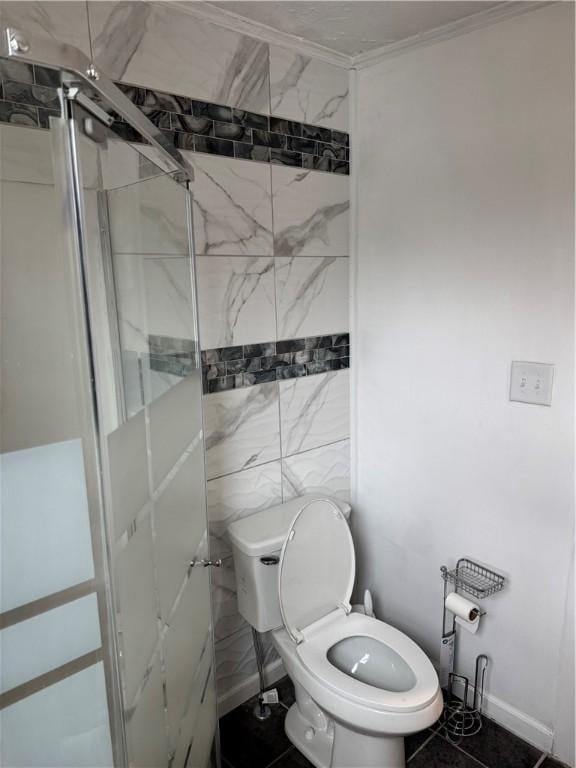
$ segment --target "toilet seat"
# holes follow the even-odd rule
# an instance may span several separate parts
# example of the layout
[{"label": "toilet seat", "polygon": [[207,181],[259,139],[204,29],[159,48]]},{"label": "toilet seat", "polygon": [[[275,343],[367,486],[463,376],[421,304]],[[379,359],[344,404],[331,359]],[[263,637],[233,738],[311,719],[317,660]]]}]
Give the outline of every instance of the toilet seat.
[{"label": "toilet seat", "polygon": [[[350,602],[355,572],[355,558],[352,538],[346,520],[336,505],[330,499],[316,499],[304,505],[294,519],[281,553],[278,586],[280,608],[285,629],[292,642],[278,634],[277,638],[283,659],[294,658],[292,672],[316,702],[336,719],[370,732],[398,734],[414,732],[434,722],[441,712],[442,698],[436,673],[430,661],[418,645],[400,631],[385,623],[363,614],[350,613]],[[384,662],[408,667],[410,674],[389,679],[411,680],[411,686],[398,685],[394,691],[381,686],[383,677],[379,677],[380,685],[362,681],[341,670],[329,660],[328,654],[339,642],[354,637],[366,637],[384,646],[380,655]]]},{"label": "toilet seat", "polygon": [[353,542],[346,519],[338,506],[330,499],[315,499],[304,504],[292,522],[282,549],[279,566],[278,593],[281,614],[284,625],[294,642],[299,643],[303,641],[306,628],[339,609],[349,612],[355,573],[355,556]]},{"label": "toilet seat", "polygon": [[[438,694],[438,678],[430,661],[418,645],[400,631],[377,619],[360,614],[342,614],[306,634],[306,640],[297,646],[296,653],[303,665],[317,680],[322,685],[348,700],[377,711],[403,713],[418,711],[432,703]],[[341,671],[328,660],[328,651],[340,641],[355,636],[363,636],[374,639],[395,651],[410,668],[415,676],[415,685],[407,691],[396,692],[377,687],[356,679]]]}]

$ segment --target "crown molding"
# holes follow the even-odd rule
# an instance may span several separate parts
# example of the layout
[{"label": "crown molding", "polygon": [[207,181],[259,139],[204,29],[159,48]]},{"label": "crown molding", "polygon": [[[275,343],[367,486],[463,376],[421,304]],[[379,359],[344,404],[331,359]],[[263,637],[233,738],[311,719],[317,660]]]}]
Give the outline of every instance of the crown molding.
[{"label": "crown molding", "polygon": [[[308,56],[345,69],[351,69],[353,61],[351,57],[318,44],[288,33],[282,32],[262,23],[247,18],[201,0],[194,0],[187,2],[183,0],[171,0],[170,5],[178,7],[180,10],[209,22],[242,34],[296,51],[304,56]],[[152,4],[166,5],[167,0],[152,0]]]},{"label": "crown molding", "polygon": [[524,2],[502,2],[495,6],[446,25],[434,28],[421,34],[410,37],[395,43],[388,44],[359,55],[352,59],[354,69],[365,69],[392,57],[420,48],[424,47],[486,27],[508,19],[552,5],[564,0],[528,0]]},{"label": "crown molding", "polygon": [[471,32],[523,14],[567,0],[505,0],[492,7],[454,22],[434,28],[425,32],[394,43],[387,44],[357,56],[351,57],[300,37],[277,30],[269,26],[201,0],[149,0],[151,4],[165,6],[167,2],[184,12],[214,24],[236,32],[268,42],[345,69],[365,69],[389,58]]}]

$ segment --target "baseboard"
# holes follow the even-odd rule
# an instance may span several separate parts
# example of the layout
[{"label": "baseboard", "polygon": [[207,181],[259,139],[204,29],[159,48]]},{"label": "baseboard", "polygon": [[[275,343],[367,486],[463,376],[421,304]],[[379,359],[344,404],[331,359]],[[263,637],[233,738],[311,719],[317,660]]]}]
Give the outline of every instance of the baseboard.
[{"label": "baseboard", "polygon": [[[544,752],[552,752],[554,734],[552,730],[540,722],[509,704],[489,694],[485,694],[484,698],[483,713],[488,717],[521,738]],[[462,681],[456,680],[453,689],[455,694],[461,698],[464,688]],[[469,698],[473,695],[474,687],[470,685]]]},{"label": "baseboard", "polygon": [[[259,689],[259,678],[257,672],[245,679],[239,684],[222,695],[218,697],[218,715],[220,718],[258,693]],[[268,687],[286,675],[281,659],[276,659],[265,668],[265,678]]]}]

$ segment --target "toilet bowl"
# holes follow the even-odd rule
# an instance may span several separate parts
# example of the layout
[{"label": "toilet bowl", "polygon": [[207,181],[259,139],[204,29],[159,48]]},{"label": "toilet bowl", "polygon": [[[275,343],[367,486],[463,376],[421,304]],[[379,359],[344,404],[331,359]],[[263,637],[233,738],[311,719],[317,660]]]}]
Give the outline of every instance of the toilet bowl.
[{"label": "toilet bowl", "polygon": [[[305,643],[296,645],[284,629],[272,632],[273,643],[296,690],[296,703],[292,706],[286,727],[289,738],[312,763],[320,768],[405,768],[404,736],[432,726],[442,712],[442,696],[434,668],[421,649],[405,635],[384,622],[357,614],[350,614],[329,622]],[[368,653],[375,669],[364,672],[362,681],[352,671]],[[329,653],[348,641],[352,641],[357,648],[349,654],[346,648],[339,660],[338,653]]]},{"label": "toilet bowl", "polygon": [[[273,563],[278,567],[276,586],[282,626],[272,632],[273,642],[295,687],[296,701],[289,710],[285,724],[287,735],[299,750],[318,768],[405,768],[404,736],[429,727],[441,715],[443,703],[437,675],[430,661],[418,645],[397,629],[372,617],[351,612],[350,600],[355,572],[355,558],[352,538],[341,505],[328,498],[312,498],[304,500],[284,535],[282,550]],[[236,549],[243,546],[241,525],[230,531],[239,573],[239,605],[242,612],[243,569],[247,562]],[[260,556],[260,561],[271,565],[272,555]]]}]

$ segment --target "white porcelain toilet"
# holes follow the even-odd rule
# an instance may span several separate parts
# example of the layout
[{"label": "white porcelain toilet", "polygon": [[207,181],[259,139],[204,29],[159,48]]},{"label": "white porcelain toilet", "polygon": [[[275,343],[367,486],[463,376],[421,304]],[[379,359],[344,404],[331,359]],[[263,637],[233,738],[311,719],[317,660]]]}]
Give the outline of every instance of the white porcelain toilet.
[{"label": "white porcelain toilet", "polygon": [[289,739],[318,768],[405,768],[404,736],[431,726],[440,716],[443,703],[437,675],[425,653],[407,636],[382,621],[351,611],[350,601],[355,573],[354,547],[347,521],[351,508],[343,502],[312,494],[265,510],[230,524],[228,531],[232,545],[238,586],[238,606],[243,617],[260,632],[273,630],[273,642],[296,689],[296,703],[290,708],[284,725]]}]

